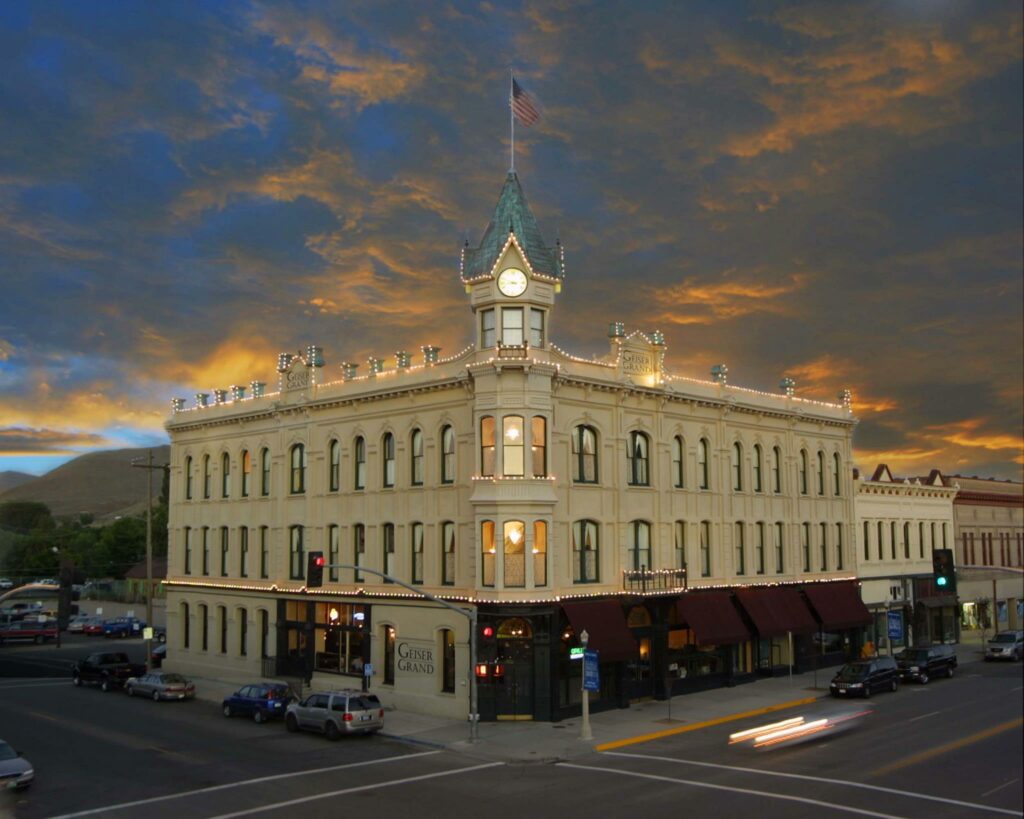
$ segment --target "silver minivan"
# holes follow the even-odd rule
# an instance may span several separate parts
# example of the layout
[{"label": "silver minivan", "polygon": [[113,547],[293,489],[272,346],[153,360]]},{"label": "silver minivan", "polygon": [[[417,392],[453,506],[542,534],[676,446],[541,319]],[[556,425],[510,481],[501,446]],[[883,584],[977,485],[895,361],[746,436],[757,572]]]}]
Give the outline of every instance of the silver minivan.
[{"label": "silver minivan", "polygon": [[308,730],[324,733],[330,740],[337,740],[342,734],[376,733],[384,727],[384,709],[377,695],[350,689],[337,691],[312,693],[300,702],[289,705],[285,715],[285,724],[288,731]]}]

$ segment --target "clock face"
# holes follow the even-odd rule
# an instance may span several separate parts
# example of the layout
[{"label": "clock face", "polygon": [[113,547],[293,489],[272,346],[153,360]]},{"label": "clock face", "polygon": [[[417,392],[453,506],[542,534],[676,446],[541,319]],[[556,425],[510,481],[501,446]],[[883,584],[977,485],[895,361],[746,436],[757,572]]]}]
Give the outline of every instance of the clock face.
[{"label": "clock face", "polygon": [[498,278],[498,287],[501,293],[509,297],[516,297],[522,294],[526,290],[528,282],[526,274],[521,270],[514,268],[509,268],[501,272]]}]

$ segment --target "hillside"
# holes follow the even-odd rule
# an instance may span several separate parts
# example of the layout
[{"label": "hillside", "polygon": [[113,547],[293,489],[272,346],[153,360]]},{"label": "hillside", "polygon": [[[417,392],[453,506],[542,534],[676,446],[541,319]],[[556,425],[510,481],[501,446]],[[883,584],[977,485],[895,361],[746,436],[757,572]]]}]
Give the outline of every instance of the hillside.
[{"label": "hillside", "polygon": [[[11,501],[37,501],[47,504],[54,516],[75,515],[88,512],[98,519],[144,511],[147,492],[147,471],[130,467],[132,459],[145,459],[148,449],[122,449],[94,452],[83,455],[41,476],[0,493],[0,503]],[[153,447],[154,464],[167,463],[169,456],[169,446]],[[162,477],[160,471],[153,471],[154,502],[159,495]]]},{"label": "hillside", "polygon": [[16,487],[29,481],[36,479],[37,476],[31,474],[14,471],[4,471],[0,473],[0,493]]}]

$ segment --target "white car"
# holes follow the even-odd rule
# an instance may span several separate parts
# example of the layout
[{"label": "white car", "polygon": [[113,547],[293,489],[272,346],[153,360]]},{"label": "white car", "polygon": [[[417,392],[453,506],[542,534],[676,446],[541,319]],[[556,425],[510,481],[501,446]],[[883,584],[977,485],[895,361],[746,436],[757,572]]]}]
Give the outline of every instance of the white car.
[{"label": "white car", "polygon": [[8,590],[13,589],[15,585],[13,581],[8,578],[0,578],[0,591],[4,591]]},{"label": "white car", "polygon": [[0,787],[14,789],[24,789],[30,786],[34,778],[34,771],[32,765],[23,756],[4,741],[0,739]]},{"label": "white car", "polygon": [[1001,631],[988,641],[984,658],[987,661],[1007,659],[1013,661],[1020,661],[1024,656],[1024,631]]}]

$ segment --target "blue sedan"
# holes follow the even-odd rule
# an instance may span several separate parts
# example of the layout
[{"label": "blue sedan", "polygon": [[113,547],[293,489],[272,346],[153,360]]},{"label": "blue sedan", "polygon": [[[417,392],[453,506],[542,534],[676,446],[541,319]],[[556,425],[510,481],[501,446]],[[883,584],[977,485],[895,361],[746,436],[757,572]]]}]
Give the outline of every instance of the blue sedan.
[{"label": "blue sedan", "polygon": [[222,711],[225,717],[231,717],[236,715],[251,716],[255,722],[262,723],[274,718],[283,716],[288,704],[296,699],[293,690],[285,683],[272,682],[246,685],[223,700]]},{"label": "blue sedan", "polygon": [[145,628],[145,622],[133,617],[118,617],[105,622],[103,626],[103,633],[104,637],[136,637],[141,636],[143,628]]}]

